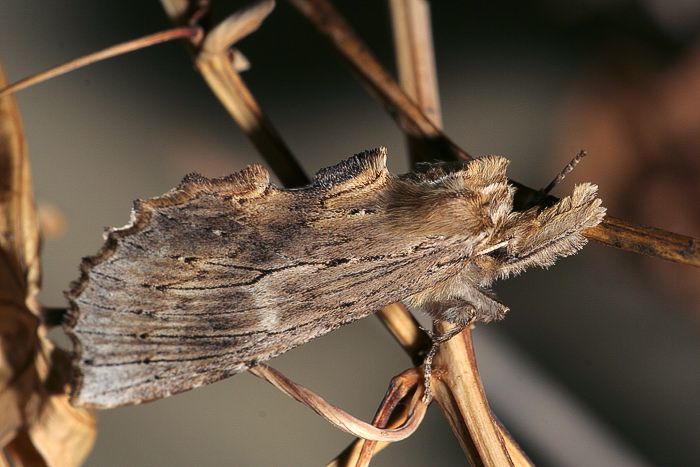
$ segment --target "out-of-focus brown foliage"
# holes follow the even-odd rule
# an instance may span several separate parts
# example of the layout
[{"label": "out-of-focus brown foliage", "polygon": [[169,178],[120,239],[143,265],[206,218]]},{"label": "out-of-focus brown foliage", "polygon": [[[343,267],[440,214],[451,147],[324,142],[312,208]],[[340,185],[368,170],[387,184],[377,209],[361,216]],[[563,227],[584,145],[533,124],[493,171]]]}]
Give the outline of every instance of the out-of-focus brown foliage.
[{"label": "out-of-focus brown foliage", "polygon": [[[573,152],[572,144],[584,145],[591,156],[577,170],[582,180],[594,173],[610,213],[647,225],[662,225],[670,230],[695,236],[700,232],[700,121],[700,114],[697,110],[700,99],[700,44],[684,58],[669,69],[659,70],[629,62],[622,73],[591,73],[573,90],[564,110],[563,122],[567,129],[558,133],[557,153]],[[700,317],[700,271],[695,268],[678,266],[641,257],[636,261],[643,261],[651,278],[667,291],[692,305]]]},{"label": "out-of-focus brown foliage", "polygon": [[[67,355],[46,338],[47,328],[40,323],[40,307],[34,298],[40,287],[39,230],[32,192],[31,179],[19,114],[12,96],[0,98],[0,445],[3,449],[0,459],[0,465],[24,466],[29,465],[68,466],[79,465],[89,453],[95,439],[95,422],[91,413],[70,406],[65,390],[69,368]],[[0,69],[0,87],[4,82],[4,77]]]}]

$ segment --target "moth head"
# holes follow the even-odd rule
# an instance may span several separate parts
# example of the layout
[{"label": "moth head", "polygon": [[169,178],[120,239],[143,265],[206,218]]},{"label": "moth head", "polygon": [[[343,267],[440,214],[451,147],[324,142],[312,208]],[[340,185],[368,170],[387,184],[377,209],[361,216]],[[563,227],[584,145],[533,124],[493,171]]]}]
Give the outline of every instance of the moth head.
[{"label": "moth head", "polygon": [[498,278],[505,278],[519,273],[532,266],[547,268],[555,263],[558,258],[573,255],[588,242],[581,232],[599,224],[605,215],[605,209],[601,205],[602,201],[597,196],[597,185],[586,183],[575,186],[572,194],[559,200],[547,208],[534,207],[522,212],[511,212],[500,234],[505,243],[496,243],[484,253],[487,257],[498,263]]}]

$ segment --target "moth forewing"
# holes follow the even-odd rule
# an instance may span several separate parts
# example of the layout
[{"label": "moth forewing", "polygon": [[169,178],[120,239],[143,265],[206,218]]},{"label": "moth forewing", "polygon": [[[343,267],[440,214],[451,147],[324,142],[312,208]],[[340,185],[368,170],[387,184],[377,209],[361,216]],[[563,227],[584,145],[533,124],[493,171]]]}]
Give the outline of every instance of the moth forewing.
[{"label": "moth forewing", "polygon": [[[179,187],[161,197],[135,203],[131,225],[110,231],[100,253],[83,261],[82,276],[67,294],[72,306],[67,328],[75,344],[74,402],[103,408],[157,399],[225,378],[400,300],[439,318],[461,323],[472,318],[487,320],[502,316],[506,309],[485,288],[496,276],[504,261],[492,253],[513,240],[512,188],[506,183],[506,159],[493,157],[410,176],[395,177],[387,171],[384,147],[359,154],[319,172],[309,186],[287,191],[269,183],[268,171],[256,164],[228,177],[210,180],[196,175],[187,176]],[[578,233],[583,226],[571,225],[553,230]]]}]

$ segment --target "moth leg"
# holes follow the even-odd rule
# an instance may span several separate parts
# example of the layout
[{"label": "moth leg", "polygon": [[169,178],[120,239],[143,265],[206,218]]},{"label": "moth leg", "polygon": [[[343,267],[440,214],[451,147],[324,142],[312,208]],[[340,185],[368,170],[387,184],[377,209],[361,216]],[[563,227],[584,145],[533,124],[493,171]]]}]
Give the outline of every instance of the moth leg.
[{"label": "moth leg", "polygon": [[[471,324],[471,321],[464,324],[456,326],[443,333],[437,334],[429,330],[425,330],[432,340],[432,345],[424,360],[423,366],[424,368],[424,383],[425,391],[423,397],[424,401],[428,401],[432,397],[431,390],[432,362],[440,346],[451,339],[451,338],[460,333]],[[434,321],[434,327],[438,322],[440,321]]]},{"label": "moth leg", "polygon": [[462,331],[476,321],[486,322],[503,317],[508,309],[505,305],[501,303],[487,291],[483,290],[468,283],[462,283],[459,297],[419,303],[409,298],[409,303],[437,321],[448,321],[456,326],[442,334],[436,335],[432,332],[428,332],[433,343],[424,361],[425,393],[426,398],[430,398],[430,382],[432,370],[432,361],[441,344],[445,342]]},{"label": "moth leg", "polygon": [[446,342],[469,326],[475,320],[477,313],[475,307],[471,302],[461,298],[454,298],[437,302],[424,303],[418,308],[425,313],[434,318],[434,326],[440,321],[448,321],[456,326],[443,333],[437,334],[429,330],[425,330],[431,338],[432,343],[431,347],[426,356],[423,362],[425,391],[424,397],[425,401],[431,397],[431,390],[432,362],[441,344]]}]

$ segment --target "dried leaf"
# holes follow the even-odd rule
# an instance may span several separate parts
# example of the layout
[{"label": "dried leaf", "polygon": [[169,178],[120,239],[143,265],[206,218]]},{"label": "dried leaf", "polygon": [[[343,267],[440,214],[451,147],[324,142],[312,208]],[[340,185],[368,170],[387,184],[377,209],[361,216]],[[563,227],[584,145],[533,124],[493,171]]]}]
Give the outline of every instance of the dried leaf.
[{"label": "dried leaf", "polygon": [[[69,370],[67,354],[53,347],[46,337],[38,316],[40,308],[34,298],[39,289],[40,279],[38,222],[32,194],[30,173],[19,115],[13,97],[2,97],[0,101],[0,415],[0,444],[12,465],[56,465],[65,466],[80,465],[92,446],[95,435],[94,420],[88,411],[71,407],[68,403],[65,384]],[[0,87],[5,83],[0,69]]]},{"label": "dried leaf", "polygon": [[[38,261],[39,237],[31,189],[31,178],[28,164],[25,156],[26,152],[19,115],[12,98],[3,98],[0,102],[0,249],[2,256],[0,260],[0,276],[3,280],[2,300],[11,300],[15,303],[23,304],[26,297],[34,295],[38,290],[40,270]],[[4,79],[0,70],[0,79],[4,84]]]},{"label": "dried leaf", "polygon": [[[2,347],[0,359],[0,412],[4,414],[0,422],[0,442],[7,443],[24,423],[25,411],[32,405],[36,405],[36,401],[30,401],[35,379],[31,371],[38,324],[38,320],[27,307],[26,299],[37,292],[39,279],[38,250],[38,235],[31,191],[31,183],[20,119],[12,98],[1,98],[0,103],[0,285],[0,336]],[[19,391],[19,387],[29,391]]]}]

